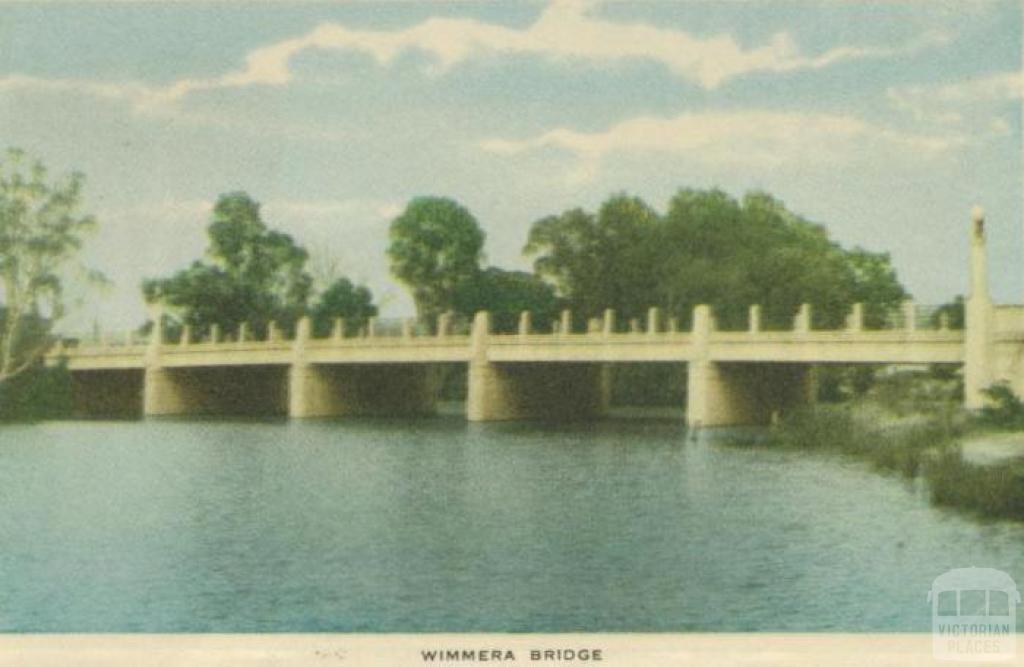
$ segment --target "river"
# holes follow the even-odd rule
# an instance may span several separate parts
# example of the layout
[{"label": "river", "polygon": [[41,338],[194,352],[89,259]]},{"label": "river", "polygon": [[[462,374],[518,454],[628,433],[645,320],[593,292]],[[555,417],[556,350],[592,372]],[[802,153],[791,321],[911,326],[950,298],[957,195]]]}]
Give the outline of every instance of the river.
[{"label": "river", "polygon": [[862,464],[831,457],[729,445],[730,432],[708,430],[693,438],[677,421],[615,420],[586,425],[470,424],[455,416],[418,420],[280,421],[174,420],[58,422],[0,427],[0,630],[37,632],[608,631],[929,631],[931,618],[926,596],[932,579],[951,567],[995,567],[1024,583],[1024,524],[980,521],[930,506],[920,485],[874,472]]}]

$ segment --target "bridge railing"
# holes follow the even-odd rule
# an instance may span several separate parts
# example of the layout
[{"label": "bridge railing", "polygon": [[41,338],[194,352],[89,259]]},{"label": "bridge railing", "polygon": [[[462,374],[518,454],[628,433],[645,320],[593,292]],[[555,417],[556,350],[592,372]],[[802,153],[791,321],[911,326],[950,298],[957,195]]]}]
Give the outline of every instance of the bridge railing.
[{"label": "bridge railing", "polygon": [[[277,346],[294,342],[299,334],[319,345],[329,344],[333,341],[355,344],[379,342],[435,339],[460,339],[472,333],[472,323],[446,312],[431,323],[408,318],[372,318],[347,321],[342,318],[335,319],[328,333],[323,326],[316,330],[308,320],[288,330],[271,321],[260,328],[244,322],[233,331],[223,332],[215,325],[196,336],[188,326],[166,328],[160,333],[163,346],[174,346],[243,344]],[[600,317],[582,318],[565,309],[548,326],[534,327],[532,314],[526,310],[520,314],[517,331],[505,333],[487,332],[502,342],[554,342],[564,339],[595,341],[604,339],[633,340],[675,339],[681,342],[692,333],[694,317],[666,317],[659,308],[649,308],[645,317],[619,318],[613,310],[605,310]],[[765,322],[760,305],[749,306],[745,326],[733,311],[723,327],[718,324],[713,312],[708,308],[708,332],[760,334],[827,332],[854,334],[876,331],[913,332],[952,330],[948,308],[907,302],[885,313],[885,317],[866,318],[864,306],[856,303],[840,327],[816,327],[813,309],[808,303],[800,306],[788,328],[778,328],[776,317],[772,327]],[[65,336],[59,346],[66,351],[96,348],[129,348],[148,344],[150,336],[137,331],[105,332],[95,331],[87,335]]]},{"label": "bridge railing", "polygon": [[110,348],[132,348],[145,345],[148,340],[148,336],[136,330],[118,330],[114,331],[68,332],[59,334],[55,340],[58,346],[65,349]]}]

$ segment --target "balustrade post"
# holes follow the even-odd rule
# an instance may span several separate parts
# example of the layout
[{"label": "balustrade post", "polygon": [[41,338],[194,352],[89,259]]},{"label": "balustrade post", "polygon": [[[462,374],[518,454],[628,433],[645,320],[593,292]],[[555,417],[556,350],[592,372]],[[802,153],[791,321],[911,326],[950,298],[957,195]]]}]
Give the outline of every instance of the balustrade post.
[{"label": "balustrade post", "polygon": [[181,338],[179,342],[181,346],[187,346],[191,344],[191,326],[187,324],[182,327]]},{"label": "balustrade post", "polygon": [[248,322],[240,322],[238,329],[238,343],[245,343],[249,339]]},{"label": "balustrade post", "polygon": [[491,334],[491,326],[490,313],[487,311],[478,311],[474,316],[471,331],[471,344],[475,356],[481,355],[486,347],[488,339]]},{"label": "balustrade post", "polygon": [[604,310],[602,333],[606,338],[614,333],[615,323],[615,311],[609,308]]},{"label": "balustrade post", "polygon": [[412,321],[408,318],[403,318],[401,325],[402,326],[401,331],[402,336],[404,339],[408,339],[412,337]]},{"label": "balustrade post", "polygon": [[332,333],[332,339],[339,340],[344,338],[345,330],[345,322],[344,318],[338,317],[334,319]]},{"label": "balustrade post", "polygon": [[640,323],[638,318],[631,318],[629,321],[630,333],[637,334],[641,333]]},{"label": "balustrade post", "polygon": [[647,334],[652,335],[658,333],[660,328],[660,310],[656,307],[651,307],[648,309],[647,328]]},{"label": "balustrade post", "polygon": [[762,329],[762,312],[761,307],[758,303],[753,305],[750,305],[748,313],[748,331],[751,333],[759,333]]},{"label": "balustrade post", "polygon": [[679,324],[679,318],[674,316],[669,318],[669,332],[673,334],[678,333],[680,329]]},{"label": "balustrade post", "polygon": [[944,331],[948,331],[950,327],[949,314],[944,311],[940,312],[938,318],[939,330]]},{"label": "balustrade post", "polygon": [[805,303],[800,306],[800,308],[794,319],[794,323],[793,327],[795,332],[802,333],[808,333],[811,329],[811,308],[810,304]]},{"label": "balustrade post", "polygon": [[366,328],[366,333],[367,337],[372,338],[376,337],[376,329],[377,319],[374,315],[368,318]]},{"label": "balustrade post", "polygon": [[210,334],[210,342],[215,344],[220,341],[220,329],[219,324],[215,323],[211,325]]},{"label": "balustrade post", "polygon": [[903,301],[902,307],[904,322],[904,329],[909,332],[913,332],[917,329],[916,314],[917,309],[915,303],[911,300]]},{"label": "balustrade post", "polygon": [[438,315],[437,320],[437,337],[445,337],[450,335],[452,315],[449,310]]},{"label": "balustrade post", "polygon": [[572,319],[571,310],[566,309],[561,312],[560,325],[560,335],[566,336],[572,333]]},{"label": "balustrade post", "polygon": [[296,322],[296,330],[294,342],[296,349],[301,349],[311,337],[311,319],[307,316],[303,316]]},{"label": "balustrade post", "polygon": [[863,330],[863,303],[854,303],[851,311],[847,318],[846,327],[848,331],[855,332],[859,332]]},{"label": "balustrade post", "polygon": [[520,314],[518,326],[518,334],[521,336],[526,336],[530,335],[532,326],[532,316],[530,311],[523,310]]},{"label": "balustrade post", "polygon": [[150,346],[158,346],[162,345],[164,340],[163,323],[163,318],[164,308],[162,303],[157,302],[147,304],[149,314],[149,318],[152,323],[152,326],[148,342]]}]

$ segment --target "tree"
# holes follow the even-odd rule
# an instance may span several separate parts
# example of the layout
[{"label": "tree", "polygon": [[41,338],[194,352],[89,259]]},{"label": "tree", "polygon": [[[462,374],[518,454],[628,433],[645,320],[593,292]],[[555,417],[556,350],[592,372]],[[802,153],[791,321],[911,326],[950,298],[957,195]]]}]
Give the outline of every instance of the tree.
[{"label": "tree", "polygon": [[696,303],[709,303],[715,307],[719,323],[724,327],[735,328],[746,326],[748,305],[761,304],[764,326],[787,328],[801,303],[811,303],[816,326],[834,327],[841,324],[851,304],[855,275],[841,247],[829,239],[826,229],[793,214],[779,201],[764,192],[748,193],[740,203],[720,190],[704,191],[680,190],[671,201],[665,219],[661,247],[664,298],[671,313],[685,319]]},{"label": "tree", "polygon": [[21,149],[9,149],[0,167],[0,284],[3,300],[0,315],[0,385],[24,372],[38,363],[49,343],[49,333],[53,325],[64,313],[62,277],[73,264],[86,234],[95,227],[95,218],[79,213],[84,177],[78,172],[51,183],[47,170],[40,161],[30,159]]},{"label": "tree", "polygon": [[945,316],[948,327],[952,329],[964,329],[965,325],[965,300],[963,295],[957,295],[953,301],[945,303],[938,307],[932,317],[931,324],[934,326],[939,326],[944,315]]},{"label": "tree", "polygon": [[659,216],[641,200],[620,194],[610,197],[594,215],[578,208],[539,220],[532,226],[524,253],[535,256],[535,274],[553,282],[570,306],[587,317],[597,316],[603,308],[614,308],[623,318],[640,317],[649,306],[659,306],[686,326],[694,305],[702,303],[713,305],[719,325],[726,329],[746,327],[749,305],[761,304],[763,325],[770,328],[788,328],[801,303],[811,303],[814,326],[828,328],[841,327],[853,302],[864,301],[869,325],[891,314],[906,295],[887,256],[858,249],[847,251],[830,239],[826,229],[787,210],[783,203],[763,192],[748,193],[740,202],[721,190],[680,189],[671,200],[665,216]]},{"label": "tree", "polygon": [[371,291],[366,286],[356,286],[345,277],[338,279],[322,292],[311,312],[313,330],[315,336],[326,336],[331,332],[336,318],[345,318],[345,335],[350,335],[366,324],[368,318],[378,315],[378,307],[374,305]]},{"label": "tree", "polygon": [[550,280],[571,306],[588,312],[596,308],[608,307],[601,275],[600,258],[601,254],[599,238],[594,215],[576,207],[559,215],[548,216],[537,221],[531,226],[527,243],[523,250],[524,254],[536,256],[533,269],[539,277]]},{"label": "tree", "polygon": [[854,301],[865,304],[864,317],[864,325],[869,328],[882,328],[886,323],[889,314],[893,313],[910,296],[899,282],[889,254],[870,252],[861,248],[855,248],[846,253],[846,258],[854,272],[855,279],[853,291]]},{"label": "tree", "polygon": [[288,235],[269,229],[261,218],[259,204],[242,191],[221,196],[216,203],[208,229],[209,245],[207,251],[208,262],[198,261],[168,278],[145,280],[142,289],[148,301],[160,299],[177,312],[181,322],[190,326],[197,335],[202,335],[215,324],[225,331],[236,329],[244,321],[260,332],[272,320],[289,327],[304,313],[313,281],[304,269],[309,254]]},{"label": "tree", "polygon": [[455,309],[455,296],[462,285],[475,278],[480,271],[484,234],[477,221],[467,209],[451,199],[436,197],[420,197],[412,200],[401,214],[392,221],[390,228],[390,244],[387,250],[393,275],[411,288],[419,318],[430,321],[446,310]]},{"label": "tree", "polygon": [[584,319],[599,316],[605,308],[613,308],[624,318],[641,316],[648,307],[656,303],[658,275],[652,270],[657,251],[657,231],[659,220],[656,212],[639,198],[617,193],[603,203],[596,216],[579,209],[572,209],[560,215],[540,219],[532,227],[523,253],[536,256],[534,267],[536,274],[552,281],[560,293]]},{"label": "tree", "polygon": [[511,333],[517,331],[520,314],[524,311],[530,311],[533,328],[539,331],[549,330],[559,311],[559,302],[552,286],[532,274],[519,271],[507,271],[492,266],[479,274],[474,280],[463,283],[457,291],[454,301],[456,312],[471,313],[486,309],[491,313],[492,329],[500,333]]}]

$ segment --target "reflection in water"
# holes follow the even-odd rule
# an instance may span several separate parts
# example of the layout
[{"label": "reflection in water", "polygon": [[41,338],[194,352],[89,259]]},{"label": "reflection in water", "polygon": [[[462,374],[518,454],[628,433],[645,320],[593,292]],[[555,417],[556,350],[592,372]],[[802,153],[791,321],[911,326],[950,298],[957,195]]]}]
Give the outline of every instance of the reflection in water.
[{"label": "reflection in water", "polygon": [[925,595],[933,577],[953,567],[995,567],[1024,582],[1024,525],[981,522],[930,508],[920,489],[849,462],[797,453],[722,446],[726,432],[706,431],[692,439],[677,422],[613,421],[587,425],[467,424],[457,417],[430,420],[81,422],[0,428],[0,631],[395,631],[928,630],[931,618]]}]

